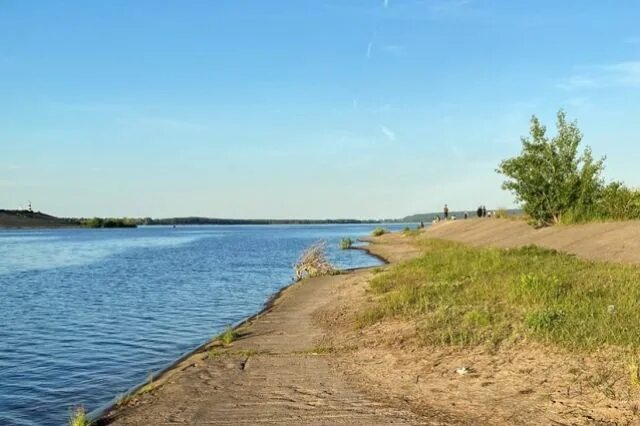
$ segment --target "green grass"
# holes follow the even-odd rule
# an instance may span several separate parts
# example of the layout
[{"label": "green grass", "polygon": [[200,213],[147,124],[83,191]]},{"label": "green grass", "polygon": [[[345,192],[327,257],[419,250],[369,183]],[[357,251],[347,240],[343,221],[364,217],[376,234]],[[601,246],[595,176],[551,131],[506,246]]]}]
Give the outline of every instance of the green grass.
[{"label": "green grass", "polygon": [[380,227],[376,227],[372,232],[371,235],[374,236],[380,236],[386,234],[388,231],[384,228]]},{"label": "green grass", "polygon": [[68,422],[68,426],[89,426],[91,423],[84,408],[85,407],[80,406],[75,409],[71,415]]},{"label": "green grass", "polygon": [[640,347],[640,268],[610,263],[585,261],[569,255],[532,246],[512,250],[468,247],[455,243],[436,240],[422,241],[425,252],[420,257],[392,267],[374,277],[371,283],[372,292],[378,295],[377,304],[360,315],[361,324],[369,324],[388,317],[408,318],[416,321],[420,334],[427,343],[454,345],[486,345],[495,346],[530,339],[574,350],[593,350],[606,346],[614,346],[633,349]]},{"label": "green grass", "polygon": [[347,237],[348,238],[342,238],[340,242],[340,248],[344,250],[349,249],[351,248],[353,244],[353,240],[352,239]]},{"label": "green grass", "polygon": [[414,229],[412,229],[408,226],[404,228],[402,232],[403,235],[408,236],[414,237],[420,235],[420,228]]},{"label": "green grass", "polygon": [[238,334],[234,329],[229,326],[228,326],[223,333],[220,334],[219,339],[225,346],[227,346],[231,344],[238,338]]}]

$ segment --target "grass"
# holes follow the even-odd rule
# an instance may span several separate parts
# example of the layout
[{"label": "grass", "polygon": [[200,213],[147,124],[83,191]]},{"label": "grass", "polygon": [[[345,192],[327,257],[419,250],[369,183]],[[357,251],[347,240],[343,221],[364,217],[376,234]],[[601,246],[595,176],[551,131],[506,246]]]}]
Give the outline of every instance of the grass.
[{"label": "grass", "polygon": [[384,235],[385,234],[388,232],[385,228],[380,227],[376,227],[372,232],[371,235],[375,237]]},{"label": "grass", "polygon": [[223,354],[223,353],[220,349],[216,348],[211,348],[208,352],[208,357],[213,359],[214,358],[218,358],[222,356]]},{"label": "grass", "polygon": [[530,339],[574,350],[593,350],[607,346],[640,349],[640,269],[632,266],[582,260],[570,255],[532,246],[516,249],[473,248],[455,243],[430,239],[422,242],[425,251],[420,257],[392,267],[374,277],[371,283],[372,292],[378,296],[376,305],[362,313],[360,319],[363,324],[373,323],[387,317],[409,318],[416,321],[420,334],[427,343],[454,345],[485,345],[495,346]]},{"label": "grass", "polygon": [[409,227],[407,226],[403,229],[402,234],[405,236],[413,236],[411,237],[419,236],[420,234],[420,228],[412,229]]},{"label": "grass", "polygon": [[508,218],[510,217],[509,213],[506,209],[502,208],[499,208],[495,213],[495,217],[500,219],[504,218]]},{"label": "grass", "polygon": [[228,326],[223,333],[222,332],[218,338],[225,346],[227,346],[233,343],[239,337],[237,332],[232,328]]},{"label": "grass", "polygon": [[91,423],[88,417],[85,409],[81,405],[74,410],[69,419],[68,424],[70,426],[89,426]]},{"label": "grass", "polygon": [[306,351],[305,352],[305,353],[316,354],[318,355],[323,354],[330,354],[335,352],[335,348],[328,346],[322,345],[318,345],[313,347]]},{"label": "grass", "polygon": [[352,239],[347,237],[348,238],[342,238],[340,242],[340,248],[344,250],[349,249],[351,248],[353,244],[353,240]]}]

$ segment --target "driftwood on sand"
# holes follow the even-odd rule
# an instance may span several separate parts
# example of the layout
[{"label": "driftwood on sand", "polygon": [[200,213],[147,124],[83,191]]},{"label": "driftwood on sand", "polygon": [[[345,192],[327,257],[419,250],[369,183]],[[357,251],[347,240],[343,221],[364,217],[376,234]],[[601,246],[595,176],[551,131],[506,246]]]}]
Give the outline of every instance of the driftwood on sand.
[{"label": "driftwood on sand", "polygon": [[336,269],[328,260],[326,256],[326,241],[320,241],[313,244],[303,252],[294,267],[296,282],[306,277],[313,277],[335,273]]}]

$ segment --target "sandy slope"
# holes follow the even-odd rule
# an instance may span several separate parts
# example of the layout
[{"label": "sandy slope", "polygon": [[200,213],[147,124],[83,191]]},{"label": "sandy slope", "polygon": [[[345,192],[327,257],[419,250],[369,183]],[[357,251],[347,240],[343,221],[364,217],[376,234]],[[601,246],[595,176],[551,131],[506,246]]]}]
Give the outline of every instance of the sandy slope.
[{"label": "sandy slope", "polygon": [[640,221],[605,223],[592,223],[581,225],[547,227],[540,229],[534,229],[521,220],[491,219],[471,219],[455,221],[444,222],[431,226],[426,233],[428,237],[448,239],[475,245],[488,245],[498,247],[514,247],[529,244],[533,244],[574,254],[587,259],[611,261],[640,264]]}]

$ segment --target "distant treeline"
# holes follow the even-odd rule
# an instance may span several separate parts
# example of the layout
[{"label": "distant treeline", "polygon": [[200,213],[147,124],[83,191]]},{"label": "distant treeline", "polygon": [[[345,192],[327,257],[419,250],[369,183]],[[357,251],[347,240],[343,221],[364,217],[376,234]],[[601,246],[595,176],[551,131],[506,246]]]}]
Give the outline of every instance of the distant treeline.
[{"label": "distant treeline", "polygon": [[198,217],[181,217],[154,219],[150,217],[140,218],[105,218],[95,217],[91,218],[73,217],[60,218],[40,212],[34,212],[26,210],[8,210],[0,209],[0,228],[5,227],[77,227],[100,228],[132,228],[142,225],[276,225],[299,224],[305,225],[320,224],[367,224],[401,222],[397,219],[370,219],[366,220],[356,219],[233,219]]},{"label": "distant treeline", "polygon": [[138,223],[138,219],[120,218],[100,218],[96,217],[89,219],[78,219],[79,224],[82,226],[92,228],[133,228],[137,227]]}]

